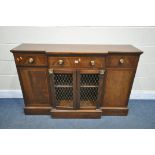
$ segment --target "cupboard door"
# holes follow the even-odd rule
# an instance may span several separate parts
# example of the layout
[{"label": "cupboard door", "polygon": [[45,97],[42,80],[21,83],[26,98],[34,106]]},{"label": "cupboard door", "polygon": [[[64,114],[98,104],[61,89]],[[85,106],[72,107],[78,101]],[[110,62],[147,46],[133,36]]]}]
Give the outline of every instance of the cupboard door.
[{"label": "cupboard door", "polygon": [[46,68],[42,68],[22,67],[18,67],[18,74],[19,72],[20,81],[22,88],[26,106],[50,106],[49,99],[48,79],[47,69]]},{"label": "cupboard door", "polygon": [[51,93],[52,93],[51,95],[53,99],[53,107],[57,109],[75,109],[76,105],[75,106],[76,98],[76,72],[75,70],[67,69],[64,70],[60,69],[49,69],[50,77]]},{"label": "cupboard door", "polygon": [[103,78],[104,70],[80,70],[78,71],[77,72],[77,92],[78,90],[77,97],[77,108],[84,109],[96,109],[100,107],[100,104],[103,92],[102,90],[103,84]]},{"label": "cupboard door", "polygon": [[128,103],[128,100],[130,93],[133,81],[135,73],[135,69],[123,69],[119,68],[119,69],[114,68],[116,69],[108,68],[106,72],[105,89],[103,101],[102,106],[105,107],[126,107]]}]

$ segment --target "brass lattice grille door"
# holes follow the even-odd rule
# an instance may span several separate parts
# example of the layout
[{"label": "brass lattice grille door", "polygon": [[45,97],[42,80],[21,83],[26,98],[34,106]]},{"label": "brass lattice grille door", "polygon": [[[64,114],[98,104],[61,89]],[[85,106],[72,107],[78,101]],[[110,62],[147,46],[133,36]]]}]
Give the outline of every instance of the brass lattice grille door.
[{"label": "brass lattice grille door", "polygon": [[102,70],[81,70],[77,72],[77,84],[79,97],[78,98],[78,105],[77,107],[82,109],[83,108],[89,109],[93,108],[94,109],[99,108],[100,104],[101,96],[103,93],[103,77],[104,71]]},{"label": "brass lattice grille door", "polygon": [[50,69],[49,72],[51,72],[50,75],[50,79],[51,83],[53,103],[53,107],[60,109],[71,109],[75,108],[75,98],[76,76],[76,71],[72,70],[54,70]]}]

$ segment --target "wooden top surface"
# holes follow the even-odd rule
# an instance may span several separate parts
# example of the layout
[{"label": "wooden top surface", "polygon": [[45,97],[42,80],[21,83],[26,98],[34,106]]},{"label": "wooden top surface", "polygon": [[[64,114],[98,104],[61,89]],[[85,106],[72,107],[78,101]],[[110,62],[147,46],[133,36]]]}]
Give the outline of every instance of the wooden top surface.
[{"label": "wooden top surface", "polygon": [[115,45],[93,44],[22,44],[12,49],[11,52],[40,52],[45,53],[43,52],[60,53],[95,53],[119,53],[117,52],[126,53],[142,53],[142,51],[138,49],[131,45]]}]

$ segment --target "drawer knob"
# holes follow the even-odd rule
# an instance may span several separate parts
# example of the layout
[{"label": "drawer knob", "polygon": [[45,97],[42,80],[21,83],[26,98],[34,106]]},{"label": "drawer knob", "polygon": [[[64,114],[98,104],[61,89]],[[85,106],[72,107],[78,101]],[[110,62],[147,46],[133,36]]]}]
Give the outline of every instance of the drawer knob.
[{"label": "drawer knob", "polygon": [[60,60],[58,61],[59,65],[61,65],[65,62],[62,60]]},{"label": "drawer knob", "polygon": [[90,61],[91,65],[94,66],[95,66],[95,61]]},{"label": "drawer knob", "polygon": [[77,64],[79,63],[79,60],[75,60],[74,63]]},{"label": "drawer knob", "polygon": [[122,65],[124,63],[124,59],[121,58],[119,61]]},{"label": "drawer knob", "polygon": [[34,59],[33,58],[29,58],[28,61],[28,63],[32,64],[33,62],[34,64]]}]

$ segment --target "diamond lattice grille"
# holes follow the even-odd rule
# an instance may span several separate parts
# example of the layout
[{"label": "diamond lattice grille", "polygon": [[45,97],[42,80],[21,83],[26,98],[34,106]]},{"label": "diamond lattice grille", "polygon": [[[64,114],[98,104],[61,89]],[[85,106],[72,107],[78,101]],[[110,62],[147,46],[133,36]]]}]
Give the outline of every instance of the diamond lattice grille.
[{"label": "diamond lattice grille", "polygon": [[80,105],[83,106],[96,106],[96,104],[98,93],[99,78],[99,74],[81,74],[80,81]]},{"label": "diamond lattice grille", "polygon": [[68,74],[56,73],[58,74],[54,74],[54,79],[55,91],[55,95],[57,103],[56,107],[57,106],[66,106],[68,107],[73,106],[73,76],[72,74]]}]

